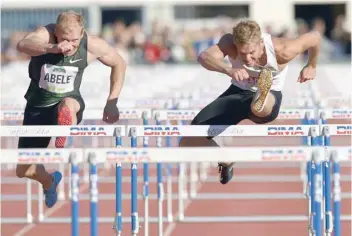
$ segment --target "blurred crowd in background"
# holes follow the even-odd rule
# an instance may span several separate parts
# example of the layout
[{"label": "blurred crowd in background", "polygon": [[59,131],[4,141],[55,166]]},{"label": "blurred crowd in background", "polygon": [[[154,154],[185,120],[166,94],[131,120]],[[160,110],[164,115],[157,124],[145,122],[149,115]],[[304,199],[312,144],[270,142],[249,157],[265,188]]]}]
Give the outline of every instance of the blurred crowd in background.
[{"label": "blurred crowd in background", "polygon": [[[187,27],[180,25],[164,25],[162,22],[154,21],[152,25],[152,29],[150,33],[144,32],[139,22],[135,22],[127,26],[123,20],[117,20],[113,23],[104,25],[100,36],[109,42],[121,55],[129,64],[186,63],[195,63],[198,55],[205,49],[210,46],[217,43],[221,35],[232,31],[232,27],[236,24],[239,19],[234,20],[227,17],[222,17],[221,24],[199,27]],[[312,30],[317,30],[323,35],[321,47],[321,53],[319,61],[324,62],[342,61],[346,59],[350,60],[351,54],[351,32],[344,28],[344,16],[340,15],[335,20],[333,30],[327,33],[325,21],[321,18],[316,18],[311,22],[308,23],[301,19],[297,19],[295,28],[290,28],[282,29],[281,32],[273,32],[271,23],[261,29],[263,32],[267,32],[275,36],[283,36],[293,38]],[[28,56],[19,53],[16,49],[17,42],[28,32],[16,32],[9,37],[1,56],[1,61],[2,65],[15,61],[24,60],[29,60]]]}]

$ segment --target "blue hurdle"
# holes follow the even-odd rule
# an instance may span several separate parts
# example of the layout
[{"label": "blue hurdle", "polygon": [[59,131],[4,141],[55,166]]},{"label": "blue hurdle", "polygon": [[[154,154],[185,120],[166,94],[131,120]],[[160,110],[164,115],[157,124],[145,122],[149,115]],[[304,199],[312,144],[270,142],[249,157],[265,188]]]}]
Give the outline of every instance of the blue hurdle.
[{"label": "blue hurdle", "polygon": [[[71,167],[71,197],[71,225],[71,229],[72,235],[79,235],[79,169],[78,162],[75,155],[72,155],[70,159]],[[90,223],[93,224],[94,222]]]},{"label": "blue hurdle", "polygon": [[[116,163],[115,169],[116,183],[116,192],[115,190],[116,197],[115,201],[116,210],[114,223],[113,228],[118,236],[122,234],[122,169],[122,163]],[[139,231],[138,205],[137,194],[137,167],[137,163],[131,163],[131,197],[132,195],[131,204],[131,220],[132,234],[137,235]],[[149,217],[149,205],[148,201],[149,193],[149,163],[143,163],[143,169],[144,183],[143,194],[145,202],[145,215],[146,219]],[[116,143],[116,147],[122,148],[122,143],[121,130],[116,129],[115,136]],[[137,145],[137,138],[132,129],[129,134],[131,141],[131,147],[136,149]],[[143,125],[147,125],[149,116],[148,112],[143,112],[141,117],[143,120]],[[143,147],[148,147],[148,137],[143,137]],[[145,230],[148,230],[148,222],[149,221],[145,220]]]},{"label": "blue hurdle", "polygon": [[[332,153],[332,155],[326,158],[323,163],[323,176],[324,192],[323,192],[325,212],[324,228],[326,236],[331,236],[334,231],[334,236],[341,236],[341,222],[340,218],[341,214],[341,198],[340,175],[340,165],[337,153]],[[331,146],[330,131],[328,126],[323,126],[328,124],[328,119],[351,119],[352,113],[352,109],[319,109],[318,112],[317,123],[320,125],[321,129],[320,128],[321,134],[320,145],[324,146],[327,148]],[[333,173],[333,203],[334,201],[333,214],[332,212],[331,201],[332,203],[331,194],[331,174],[331,170]],[[351,134],[351,127],[348,133]]]},{"label": "blue hurdle", "polygon": [[[322,235],[322,218],[325,217],[324,226],[325,232],[333,230],[335,236],[340,236],[341,232],[340,217],[341,197],[340,192],[339,173],[340,169],[339,162],[339,156],[335,153],[329,152],[330,140],[330,135],[336,135],[336,130],[340,125],[325,125],[319,126],[314,124],[311,128],[308,139],[311,146],[321,146],[319,140],[323,140],[323,146],[325,146],[328,154],[323,157],[315,156],[312,161],[312,167],[307,173],[311,175],[310,182],[309,192],[312,200],[310,206],[313,214],[310,222],[312,227],[312,233],[317,236]],[[78,186],[79,188],[78,175],[78,164],[75,156],[71,156],[71,169],[72,177],[71,181],[72,195],[71,209],[72,211],[72,233],[74,236],[79,235],[79,230],[78,226],[79,220],[78,213],[79,205]],[[91,218],[90,222],[92,235],[97,235],[98,229],[97,220],[98,216],[97,207],[97,181],[96,163],[94,155],[88,157],[90,166],[90,170]],[[131,178],[132,183],[131,187],[132,193],[132,213],[131,218],[133,235],[137,235],[139,228],[137,202],[137,163],[131,163],[131,169],[132,173]],[[116,164],[116,218],[115,216],[116,226],[114,229],[118,232],[122,232],[122,202],[121,193],[122,184],[118,182],[122,180],[121,171],[121,163]],[[334,175],[334,205],[333,220],[331,220],[331,206],[328,193],[330,188],[330,162],[332,162]],[[114,129],[113,135],[116,139],[116,147],[122,147],[122,132],[118,129]],[[135,130],[131,129],[130,135],[131,143],[131,147],[137,147],[137,138],[141,136]],[[145,183],[145,187],[148,183],[148,174],[146,174]],[[162,181],[158,181],[161,185],[160,189],[162,190]],[[57,136],[51,133],[47,136]],[[147,148],[147,145],[143,142],[143,146]],[[326,214],[321,214],[324,209]],[[58,127],[58,130],[66,128]],[[324,205],[321,204],[324,197]],[[45,130],[45,127],[40,128]],[[121,199],[121,204],[118,203]]]}]

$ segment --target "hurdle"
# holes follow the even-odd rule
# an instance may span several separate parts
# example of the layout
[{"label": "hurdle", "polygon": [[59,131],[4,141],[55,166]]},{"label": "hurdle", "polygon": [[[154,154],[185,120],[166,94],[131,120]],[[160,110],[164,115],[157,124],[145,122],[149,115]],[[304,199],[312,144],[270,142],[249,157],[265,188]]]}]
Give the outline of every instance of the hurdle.
[{"label": "hurdle", "polygon": [[[20,218],[6,219],[7,222],[28,223],[32,223],[34,219],[32,215],[32,200],[38,199],[38,221],[40,222],[44,221],[44,210],[42,190],[42,186],[38,182],[38,192],[37,197],[32,198],[32,188],[31,181],[28,179],[26,182],[26,190],[27,196],[26,198],[27,214],[26,218]],[[120,120],[143,120],[143,124],[148,124],[148,120],[151,116],[151,109],[124,108],[119,110],[120,112]],[[100,120],[102,116],[102,110],[98,109],[87,109],[84,114],[83,125],[88,125],[84,127],[91,127],[92,125],[96,127],[101,127],[101,125],[95,125],[95,122],[87,122],[84,120]],[[1,120],[6,121],[18,121],[23,120],[24,114],[24,110],[2,110],[0,113]],[[65,180],[66,175],[63,175],[61,183],[58,187],[58,200],[65,200],[66,198],[65,190],[64,186]],[[83,162],[83,174],[84,172],[83,181],[88,184],[90,175],[89,170],[89,162]],[[73,136],[69,136],[67,140],[67,148],[71,148],[73,141]],[[71,199],[71,186],[70,188],[71,181],[68,181],[68,198]],[[65,172],[64,167],[64,163],[59,163],[59,170],[63,173]],[[85,145],[87,145],[87,141],[91,136],[86,134],[83,141]],[[93,147],[98,147],[97,143],[95,142],[97,137],[93,137]],[[58,219],[51,219],[55,222],[65,221],[65,219],[56,218]],[[118,137],[116,137],[114,141],[114,145],[118,145]],[[78,127],[83,127],[81,125]],[[81,129],[84,131],[84,128]],[[68,166],[71,168],[71,165]],[[71,171],[68,172],[71,174]]]},{"label": "hurdle", "polygon": [[[120,110],[120,120],[143,120],[144,125],[148,125],[148,119],[152,117],[157,125],[162,121],[175,120],[184,125],[188,121],[193,119],[200,110],[160,110],[125,108]],[[39,222],[44,221],[44,213],[43,197],[40,184],[38,184],[38,194],[32,198],[31,181],[27,179],[27,198],[21,197],[27,201],[27,217],[24,219],[13,219],[14,222],[32,223],[33,222],[31,201],[38,199]],[[313,118],[313,110],[309,109],[281,109],[278,119],[300,119],[302,124],[314,124],[314,122],[310,122]],[[184,198],[195,198],[197,194],[196,187],[198,179],[196,163],[190,163],[190,194],[187,193],[187,174],[177,176],[184,181],[178,186],[184,188],[178,192],[182,193]],[[173,222],[172,199],[173,201],[171,170],[170,165],[166,164],[167,176],[166,175],[167,189],[167,193],[166,197],[167,203],[167,222]],[[7,110],[1,112],[1,119],[13,121],[23,119],[24,112],[21,110]],[[145,199],[146,211],[145,217],[148,217],[148,203],[149,195],[148,184],[149,180],[148,175],[148,164],[143,165],[145,170],[143,198]],[[101,109],[89,109],[85,111],[84,119],[93,120],[101,118]],[[84,183],[89,183],[89,163],[84,161],[82,170],[84,174],[83,179]],[[207,176],[208,163],[201,162],[202,167],[201,170],[200,179],[204,181]],[[59,200],[66,200],[64,184],[60,184],[58,190],[58,194]],[[51,221],[59,223],[61,221],[65,222],[66,219],[58,218],[53,219],[45,219],[47,221]],[[161,168],[161,164],[159,165],[159,174],[156,181],[162,182]],[[114,137],[114,145],[120,146],[121,139]],[[143,137],[143,143],[144,147],[148,147],[148,137]],[[68,149],[72,143],[73,136],[68,137]],[[93,137],[93,147],[97,147],[97,137]],[[161,148],[161,137],[157,137],[157,146]],[[95,126],[95,122],[84,123],[88,127]],[[166,147],[170,146],[170,137],[166,137]],[[187,168],[186,163],[180,163],[178,168]],[[68,186],[68,198],[71,199],[71,188]],[[63,164],[59,164],[59,170],[63,172],[64,168]],[[88,135],[83,136],[85,142],[92,136]],[[161,203],[160,195],[157,194],[156,198]],[[116,199],[116,196],[103,196],[106,198],[110,197]],[[103,221],[109,221],[109,219],[103,219]],[[70,186],[71,181],[67,181]],[[302,173],[301,178],[305,177]],[[62,181],[64,183],[65,175]],[[84,196],[85,199],[90,196]],[[148,224],[143,226],[147,228]],[[102,127],[97,125],[95,127]]]},{"label": "hurdle", "polygon": [[[62,136],[62,132],[60,127],[46,127],[42,126],[36,127],[32,126],[26,127],[21,126],[18,130],[17,127],[9,126],[4,129],[9,128],[10,132],[5,133],[2,126],[2,136],[31,136],[35,135],[44,136],[46,135],[51,136]],[[232,127],[222,127],[209,130],[209,128],[207,131],[211,132],[212,135],[216,135],[218,131],[219,133],[224,131],[228,132],[228,128],[232,128],[230,133],[226,134],[229,136],[233,136],[235,135],[240,136],[244,134],[236,129],[242,129],[242,126],[234,126]],[[265,126],[243,126],[247,130],[251,130],[250,128],[252,128],[252,132],[256,132],[256,134],[260,136],[266,133],[267,135],[268,130],[264,130]],[[261,127],[262,133],[258,131],[253,131],[259,127]],[[338,125],[337,125],[331,127],[335,128],[335,133],[337,133]],[[107,135],[112,135],[111,126]],[[158,136],[154,134],[152,135],[145,135],[145,133],[141,136]],[[187,133],[182,132],[181,136],[187,136]],[[201,135],[210,135],[205,132]],[[276,126],[268,126],[265,128],[274,127]],[[70,136],[67,133],[63,136]],[[116,136],[116,132],[115,126],[114,130]],[[185,128],[185,126],[181,126],[181,128]],[[159,130],[160,126],[159,127],[155,130]],[[303,136],[303,133],[298,135]],[[166,134],[167,137],[171,134]],[[220,133],[221,136],[225,136],[224,135]],[[82,134],[78,136],[85,136]],[[109,127],[108,125],[103,127]],[[138,128],[144,128],[142,126]],[[286,127],[292,127],[291,125]],[[137,133],[136,136],[140,136]],[[52,128],[54,130],[52,133]],[[309,127],[306,127],[305,130]],[[236,128],[235,131],[233,128]],[[100,135],[95,134],[98,136]],[[118,127],[121,128],[123,127]],[[173,136],[175,135],[170,135]],[[252,135],[247,135],[250,136]]]},{"label": "hurdle", "polygon": [[343,119],[347,119],[351,120],[352,116],[352,109],[319,109],[318,112],[319,116],[318,117],[319,124],[327,124],[327,120],[330,119],[336,119],[340,120]]},{"label": "hurdle", "polygon": [[[324,218],[324,227],[326,235],[328,236],[332,235],[333,227],[335,231],[335,235],[341,235],[341,225],[340,220],[341,204],[340,169],[340,165],[338,160],[335,159],[339,157],[333,152],[333,158],[336,160],[331,164],[330,160],[324,160],[323,165],[324,166],[323,171],[325,171],[324,175],[323,184],[331,183],[330,174],[325,174],[330,172],[331,165],[333,170],[333,179],[334,189],[333,193],[334,211],[334,215],[332,215],[331,199],[330,190],[330,185],[328,184],[325,189],[323,193],[323,201],[325,205],[326,211]],[[321,127],[327,124],[329,119],[339,119],[337,120],[347,119],[351,120],[352,116],[352,109],[319,109],[318,112],[319,116],[318,123]],[[331,146],[330,133],[329,128],[325,127],[321,130],[324,138],[320,140],[320,144],[327,147]],[[352,129],[351,124],[345,124],[337,127],[339,134],[352,135]]]},{"label": "hurdle", "polygon": [[[63,156],[59,158],[52,158],[44,153],[53,152],[58,152],[58,150],[41,150],[35,149],[40,155],[33,155],[21,156],[18,152],[29,150],[5,150],[5,158],[0,159],[2,163],[26,163],[36,161],[42,163],[50,163],[71,162],[74,168],[71,168],[73,176],[72,181],[72,232],[74,236],[79,235],[77,231],[78,217],[76,214],[78,207],[78,197],[78,193],[75,189],[77,186],[77,170],[75,164],[89,160],[91,165],[107,162],[114,163],[132,163],[131,169],[137,171],[136,167],[136,163],[167,162],[189,162],[194,161],[199,162],[204,161],[204,155],[208,161],[243,161],[310,161],[313,154],[313,159],[316,163],[320,163],[324,154],[326,155],[326,150],[318,146],[295,148],[275,147],[285,150],[283,155],[278,157],[269,157],[263,156],[263,150],[267,149],[271,150],[276,148],[221,148],[220,150],[225,153],[219,159],[218,148],[212,150],[207,148],[203,149],[198,148],[194,150],[178,148],[146,148],[140,149],[134,148],[126,149],[122,148],[116,149],[88,149],[84,150],[84,158],[79,155],[71,155],[77,151],[70,149],[59,150]],[[246,136],[254,135],[263,136],[268,133],[268,128],[273,126],[261,126],[261,128],[248,126],[224,127],[201,127],[193,128],[196,126],[168,126],[172,128],[178,128],[182,136],[193,136],[196,130],[197,136],[213,134],[215,133],[222,136],[231,136],[235,135],[240,136],[246,133]],[[19,135],[32,136],[36,134],[42,137],[46,135],[52,136],[59,135],[64,135],[63,127],[42,127],[22,127],[19,129],[12,127],[1,127],[2,136],[15,136]],[[319,202],[319,194],[321,191],[321,185],[316,183],[317,177],[321,172],[316,171],[312,178],[311,188],[315,188],[314,192],[316,201],[313,209],[320,219],[319,214],[321,206]],[[351,157],[345,154],[350,152],[350,147],[346,148],[329,148],[329,152],[334,151],[334,162],[337,154],[340,160],[351,160]],[[127,128],[135,136],[145,136],[144,126],[132,126]],[[96,189],[97,185],[92,182],[90,191],[91,197],[91,201],[95,202],[97,191],[92,191]],[[131,214],[135,222],[133,229],[133,235],[137,235],[136,226],[138,230],[138,212],[137,215]],[[303,127],[303,133],[299,135],[307,135],[312,132],[312,127]],[[337,128],[336,124],[323,127],[329,127],[331,134],[336,134]],[[108,135],[113,135],[114,129],[117,128],[122,130],[124,127],[108,127]],[[89,223],[94,224],[90,227],[97,232],[97,220],[92,219]],[[94,202],[91,206],[91,218],[97,218],[94,208]],[[291,153],[301,150],[304,155],[298,158]],[[115,157],[107,155],[108,151],[115,152]],[[92,161],[92,153],[95,153],[96,161]],[[238,156],[246,156],[246,158],[239,160]],[[258,217],[251,220],[258,223]],[[322,154],[314,154],[319,149]],[[69,129],[66,129],[65,135],[69,134]],[[148,136],[156,136],[159,134],[148,134]],[[97,179],[91,176],[90,180],[94,181]],[[92,168],[91,174],[94,175],[94,168]],[[281,219],[281,221],[290,220],[294,219]],[[319,236],[319,229],[315,235]],[[172,135],[172,132],[165,135]],[[123,131],[120,136],[124,136]],[[137,175],[132,175],[135,179]],[[318,225],[313,226],[318,229]],[[241,127],[244,131],[240,132]],[[136,191],[132,192],[136,195]]]},{"label": "hurdle", "polygon": [[[179,109],[173,110],[159,109],[155,109],[152,113],[152,117],[156,120],[156,124],[160,125],[163,120],[167,126],[172,121],[177,121],[179,125],[185,125],[187,121],[191,120],[199,113],[200,109]],[[304,125],[309,125],[316,124],[317,120],[316,118],[314,109],[302,108],[298,109],[281,109],[277,119],[282,120],[299,120],[300,123]],[[179,182],[183,180],[182,184],[183,192],[183,198],[195,198],[197,194],[196,190],[197,186],[198,177],[197,170],[197,163],[190,162],[190,179],[189,183],[190,187],[190,193],[188,195],[186,186],[187,182],[187,175],[179,175]],[[171,194],[172,183],[170,175],[168,173],[167,178],[167,213],[169,222],[172,222],[173,218],[172,213],[172,203]],[[303,192],[306,191],[306,186],[307,180],[305,171],[307,166],[302,163],[300,169],[301,167],[301,178],[303,182]],[[206,171],[208,167],[207,163],[202,162],[202,167],[200,171],[200,179],[204,181],[207,177],[207,173]],[[166,141],[166,147],[170,147],[170,136],[165,137]],[[308,145],[308,137],[304,136],[302,141],[304,145]],[[186,163],[180,163],[179,168],[187,169]],[[159,141],[157,142],[161,144],[161,137],[157,137]],[[180,172],[184,174],[184,171]],[[304,102],[303,100],[300,102]]]}]

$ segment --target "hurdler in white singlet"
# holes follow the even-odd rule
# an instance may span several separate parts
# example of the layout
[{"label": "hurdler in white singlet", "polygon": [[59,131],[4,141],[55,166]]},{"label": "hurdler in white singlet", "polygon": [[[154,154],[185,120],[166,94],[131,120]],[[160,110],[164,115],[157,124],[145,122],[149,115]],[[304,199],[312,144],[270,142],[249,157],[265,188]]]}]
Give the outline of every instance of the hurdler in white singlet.
[{"label": "hurdler in white singlet", "polygon": [[272,72],[273,78],[273,82],[271,90],[278,91],[282,91],[286,77],[288,66],[286,65],[282,71],[279,71],[278,64],[276,58],[275,50],[273,44],[270,34],[263,33],[262,36],[267,56],[267,64],[263,67],[256,66],[252,67],[247,66],[238,59],[234,60],[235,59],[229,58],[233,68],[245,68],[248,73],[250,77],[248,80],[239,81],[233,80],[232,81],[233,84],[238,87],[245,90],[257,91],[257,84],[256,84],[260,71],[264,68],[269,68]]}]

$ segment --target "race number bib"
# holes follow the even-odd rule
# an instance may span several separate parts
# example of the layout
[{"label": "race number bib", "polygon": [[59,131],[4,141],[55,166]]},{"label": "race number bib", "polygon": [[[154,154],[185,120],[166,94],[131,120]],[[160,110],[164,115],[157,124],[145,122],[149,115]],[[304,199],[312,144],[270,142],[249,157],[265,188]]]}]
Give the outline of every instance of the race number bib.
[{"label": "race number bib", "polygon": [[59,66],[47,64],[44,64],[42,67],[39,85],[39,87],[53,93],[57,93],[59,94],[71,92],[74,90],[74,82],[79,69],[78,67],[66,66]]}]

